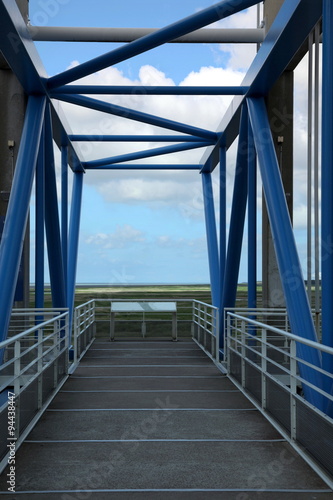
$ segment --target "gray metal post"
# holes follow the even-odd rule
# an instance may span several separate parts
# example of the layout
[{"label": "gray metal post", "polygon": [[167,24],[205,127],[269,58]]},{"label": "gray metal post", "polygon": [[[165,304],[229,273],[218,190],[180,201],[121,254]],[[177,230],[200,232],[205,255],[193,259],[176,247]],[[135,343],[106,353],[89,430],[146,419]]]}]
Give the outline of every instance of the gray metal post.
[{"label": "gray metal post", "polygon": [[[266,101],[269,119],[279,164],[290,216],[292,221],[293,201],[293,86],[293,71],[285,71],[281,76],[272,89],[269,94]],[[263,306],[272,308],[285,307],[285,302],[269,222],[266,207],[265,200],[263,200],[262,231],[262,276]],[[282,5],[285,0],[266,0],[264,4],[264,10],[265,28],[267,32],[271,26]]]}]

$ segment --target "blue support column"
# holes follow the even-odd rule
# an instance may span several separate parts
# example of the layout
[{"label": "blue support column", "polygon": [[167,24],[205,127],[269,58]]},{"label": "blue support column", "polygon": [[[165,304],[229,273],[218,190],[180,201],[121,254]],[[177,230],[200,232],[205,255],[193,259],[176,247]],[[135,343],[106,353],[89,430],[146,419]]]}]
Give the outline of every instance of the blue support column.
[{"label": "blue support column", "polygon": [[211,175],[210,173],[202,173],[203,196],[205,216],[207,240],[209,263],[212,303],[214,307],[219,307],[219,298],[220,294],[219,290],[220,286],[219,282],[220,274],[219,261],[218,246],[216,226],[215,212],[213,191]]},{"label": "blue support column", "polygon": [[68,250],[68,146],[62,146],[61,151],[61,231],[62,253],[63,256],[64,270],[65,290],[67,291],[68,271],[67,266]]},{"label": "blue support column", "polygon": [[248,135],[248,308],[257,308],[257,175],[256,154],[254,144],[252,129],[249,126]]},{"label": "blue support column", "polygon": [[226,187],[227,183],[226,166],[226,148],[222,147],[220,149],[220,181],[220,228],[219,233],[220,237],[219,240],[220,244],[219,247],[220,257],[219,261],[220,267],[219,304],[220,332],[220,336],[223,336],[223,317],[224,313],[222,299],[223,301],[223,290],[225,279],[226,253]]},{"label": "blue support column", "polygon": [[46,112],[45,129],[46,142],[45,145],[45,189],[47,194],[45,198],[45,222],[47,242],[48,255],[50,276],[53,307],[66,307],[66,297],[64,277],[64,270],[61,243],[58,204],[55,169],[53,146],[51,118],[49,107]]},{"label": "blue support column", "polygon": [[[292,331],[295,334],[313,341],[317,340],[298,255],[292,227],[289,215],[285,196],[266,109],[264,98],[249,98],[248,102],[249,112],[258,157],[265,196],[281,279],[286,301],[288,315]],[[321,360],[317,350],[298,343],[297,348],[298,357],[316,366],[321,367]],[[323,388],[323,379],[316,371],[299,362],[300,376],[319,388]],[[304,383],[303,388],[306,400],[324,412],[326,405],[323,397],[314,390]]]},{"label": "blue support column", "polygon": [[[234,187],[228,243],[222,303],[222,308],[231,307],[235,306],[237,290],[239,271],[244,228],[247,201],[248,185],[248,163],[247,159],[248,124],[248,115],[246,106],[243,106],[242,111],[236,165]],[[223,347],[223,330],[220,339],[220,346]]]},{"label": "blue support column", "polygon": [[70,333],[72,329],[73,310],[74,306],[77,261],[79,240],[79,235],[82,199],[83,181],[83,172],[76,172],[74,176],[71,209],[69,235],[68,269],[68,275],[67,296],[69,312],[69,321]]},{"label": "blue support column", "polygon": [[19,268],[24,236],[29,210],[29,206],[42,129],[45,106],[45,98],[38,96],[29,96],[25,119],[12,187],[0,249],[0,274],[1,292],[0,325],[0,341],[4,340],[7,334]]},{"label": "blue support column", "polygon": [[35,233],[35,308],[44,308],[44,231],[45,209],[45,177],[44,173],[45,157],[45,131],[43,127],[40,143],[40,147],[36,171],[36,181],[35,185],[36,189],[36,210]]},{"label": "blue support column", "polygon": [[[333,348],[333,230],[333,142],[332,138],[333,122],[333,97],[332,93],[333,83],[333,32],[332,28],[333,18],[333,5],[331,0],[323,0],[323,72],[322,95],[323,106],[322,117],[322,183],[321,196],[322,200],[321,204],[322,228],[322,248],[321,252],[322,270],[322,343]],[[323,368],[333,374],[333,359],[330,355],[323,353]],[[331,384],[325,388],[332,393]]]}]

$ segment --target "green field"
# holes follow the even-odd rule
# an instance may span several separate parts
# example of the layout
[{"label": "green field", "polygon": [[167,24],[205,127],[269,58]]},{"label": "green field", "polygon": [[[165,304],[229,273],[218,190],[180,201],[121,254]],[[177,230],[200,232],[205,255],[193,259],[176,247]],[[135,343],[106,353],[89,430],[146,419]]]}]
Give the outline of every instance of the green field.
[{"label": "green field", "polygon": [[[79,285],[76,287],[75,300],[75,306],[82,304],[94,298],[99,299],[131,299],[135,300],[146,299],[180,299],[182,298],[199,300],[207,303],[211,303],[210,285],[142,285],[138,286],[134,285],[128,285],[124,286],[120,285],[101,286],[97,285]],[[246,306],[247,290],[247,285],[242,283],[238,286],[237,297],[237,305]],[[52,307],[50,287],[45,287],[45,307]],[[31,307],[34,307],[34,292],[32,289],[31,296]],[[260,295],[261,289],[261,284],[258,284],[258,295]]]}]

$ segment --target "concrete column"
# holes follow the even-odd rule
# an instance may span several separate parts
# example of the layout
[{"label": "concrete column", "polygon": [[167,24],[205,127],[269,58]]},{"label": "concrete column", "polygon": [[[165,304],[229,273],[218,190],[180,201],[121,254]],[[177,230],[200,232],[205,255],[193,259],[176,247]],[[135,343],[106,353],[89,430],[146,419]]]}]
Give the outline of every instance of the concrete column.
[{"label": "concrete column", "polygon": [[[16,77],[11,70],[0,52],[0,149],[1,153],[0,158],[0,233],[2,233],[4,222],[6,216],[8,203],[22,130],[24,121],[26,102],[26,97],[23,90]],[[19,279],[20,285],[17,290],[15,306],[19,307],[28,307],[29,303],[29,224],[28,225],[24,245]],[[16,0],[24,19],[27,20],[28,16],[28,0]]]},{"label": "concrete column", "polygon": [[[272,89],[266,99],[268,114],[284,187],[290,216],[292,221],[293,205],[293,71],[285,71],[281,76]],[[272,308],[285,307],[284,297],[268,218],[265,202],[263,202],[262,231],[262,274],[263,306]],[[268,31],[282,5],[285,0],[266,0],[264,6],[265,28]]]}]

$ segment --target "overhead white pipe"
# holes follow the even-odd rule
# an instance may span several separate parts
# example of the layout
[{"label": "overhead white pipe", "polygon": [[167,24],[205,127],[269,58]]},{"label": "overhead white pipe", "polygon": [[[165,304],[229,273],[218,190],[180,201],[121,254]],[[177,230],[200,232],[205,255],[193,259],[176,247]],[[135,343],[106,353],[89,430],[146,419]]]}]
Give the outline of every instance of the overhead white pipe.
[{"label": "overhead white pipe", "polygon": [[[27,25],[33,41],[94,42],[130,42],[157,31],[159,29],[137,28],[105,28],[71,27],[48,27]],[[263,43],[265,30],[260,28],[256,29],[205,29],[198,30],[174,40],[169,43]]]}]

